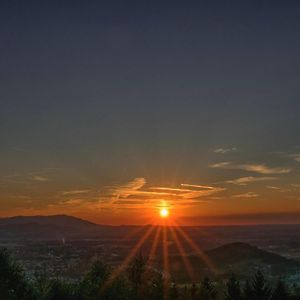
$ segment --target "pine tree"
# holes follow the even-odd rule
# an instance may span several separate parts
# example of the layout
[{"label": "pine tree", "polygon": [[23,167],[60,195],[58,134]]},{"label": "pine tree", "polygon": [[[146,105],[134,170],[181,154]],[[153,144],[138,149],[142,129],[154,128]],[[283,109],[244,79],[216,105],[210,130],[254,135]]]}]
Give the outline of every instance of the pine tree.
[{"label": "pine tree", "polygon": [[226,292],[225,299],[228,300],[240,300],[242,299],[240,285],[239,281],[236,278],[234,274],[232,274],[229,280],[226,285]]},{"label": "pine tree", "polygon": [[190,294],[191,298],[190,296],[191,299],[196,299],[197,289],[197,287],[195,283],[193,283],[190,289]]},{"label": "pine tree", "polygon": [[253,300],[253,291],[250,283],[249,280],[247,280],[244,286],[243,293],[243,300]]},{"label": "pine tree", "polygon": [[209,278],[206,277],[202,282],[200,291],[199,295],[199,299],[204,300],[215,300],[216,298],[216,292],[212,282]]},{"label": "pine tree", "polygon": [[102,261],[96,260],[98,261],[95,261],[90,270],[86,275],[83,280],[80,287],[80,290],[86,299],[99,299],[103,291],[102,292],[101,288],[108,279],[110,274],[110,270],[108,266],[101,262]]},{"label": "pine tree", "polygon": [[170,299],[173,300],[178,300],[179,298],[179,294],[178,289],[176,283],[172,283],[170,289],[169,296],[170,294]]},{"label": "pine tree", "polygon": [[147,274],[145,273],[146,271],[146,266],[147,260],[142,256],[141,252],[137,257],[135,257],[128,270],[128,276],[133,288],[133,295],[134,299],[137,299],[144,298],[145,290],[146,281],[145,278]]},{"label": "pine tree", "polygon": [[13,261],[11,257],[6,249],[0,249],[0,299],[11,300],[18,300],[20,299],[25,300],[29,300],[34,299],[34,294],[32,288],[27,281],[24,273],[21,267]]},{"label": "pine tree", "polygon": [[285,284],[281,279],[279,279],[273,292],[272,295],[271,299],[274,300],[286,300],[290,299],[290,297],[288,289]]},{"label": "pine tree", "polygon": [[265,278],[262,272],[258,271],[255,275],[252,284],[253,296],[255,300],[269,300],[271,295],[270,289],[266,282]]},{"label": "pine tree", "polygon": [[148,285],[149,283],[146,299],[153,300],[162,300],[164,297],[163,277],[160,273],[155,272],[153,273],[152,273],[148,280]]}]

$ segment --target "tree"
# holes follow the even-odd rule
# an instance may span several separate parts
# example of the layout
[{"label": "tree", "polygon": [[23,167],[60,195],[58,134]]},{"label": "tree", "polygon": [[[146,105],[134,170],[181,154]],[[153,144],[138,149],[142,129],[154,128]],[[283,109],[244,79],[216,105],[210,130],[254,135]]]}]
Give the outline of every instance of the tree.
[{"label": "tree", "polygon": [[95,261],[90,270],[85,276],[82,282],[81,281],[80,290],[81,294],[85,296],[83,297],[88,300],[95,300],[100,299],[101,288],[103,285],[108,279],[110,274],[110,270],[107,265],[103,264],[101,261],[97,260],[98,261]]},{"label": "tree", "polygon": [[146,266],[147,260],[142,256],[141,252],[137,257],[136,256],[128,269],[128,276],[133,288],[133,295],[134,299],[139,299],[144,298],[145,290],[146,281],[145,278],[147,276],[146,271]]},{"label": "tree", "polygon": [[41,299],[46,300],[62,300],[60,299],[69,300],[73,300],[74,298],[73,289],[71,289],[69,285],[57,279],[50,282],[47,290],[43,298]]},{"label": "tree", "polygon": [[260,271],[258,271],[255,275],[252,284],[253,298],[257,300],[269,300],[271,295],[271,292],[269,287],[266,282],[265,278],[262,272]]},{"label": "tree", "polygon": [[253,291],[250,283],[249,280],[247,280],[244,286],[243,293],[243,299],[246,300],[253,300]]},{"label": "tree", "polygon": [[193,283],[190,289],[190,295],[191,297],[189,298],[194,299],[196,298],[197,291],[197,287],[195,283]]},{"label": "tree", "polygon": [[241,300],[242,298],[241,292],[240,285],[239,281],[237,280],[234,274],[232,274],[228,281],[226,285],[226,290],[225,299],[228,300]]},{"label": "tree", "polygon": [[34,294],[32,288],[26,279],[25,275],[21,267],[13,261],[11,257],[6,249],[0,249],[0,299],[10,300],[19,299],[26,300],[30,300],[34,299]]},{"label": "tree", "polygon": [[199,299],[204,300],[215,300],[216,298],[216,292],[212,282],[209,278],[205,277],[202,282],[201,285],[199,296]]},{"label": "tree", "polygon": [[168,297],[172,300],[178,300],[179,298],[179,293],[176,283],[172,283],[170,288],[169,295],[171,297]]},{"label": "tree", "polygon": [[164,298],[164,294],[163,277],[160,273],[156,272],[148,272],[149,276],[147,281],[148,283],[148,291],[146,296],[145,299],[152,300],[161,300]]},{"label": "tree", "polygon": [[285,284],[281,279],[279,279],[273,292],[272,295],[271,299],[274,300],[286,300],[290,299],[290,297],[288,289]]}]

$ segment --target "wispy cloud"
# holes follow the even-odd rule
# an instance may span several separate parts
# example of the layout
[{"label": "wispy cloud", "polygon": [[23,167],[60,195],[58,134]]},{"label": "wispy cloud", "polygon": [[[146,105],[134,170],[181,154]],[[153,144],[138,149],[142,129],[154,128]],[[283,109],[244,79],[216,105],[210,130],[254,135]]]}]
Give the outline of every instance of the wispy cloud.
[{"label": "wispy cloud", "polygon": [[245,185],[256,182],[259,182],[272,180],[276,180],[279,178],[275,177],[256,177],[250,176],[248,177],[244,177],[231,180],[226,181],[226,183],[234,184],[239,185]]},{"label": "wispy cloud", "polygon": [[191,184],[182,183],[181,186],[188,187],[196,188],[205,189],[211,190],[215,189],[215,187],[203,185],[199,185]]},{"label": "wispy cloud", "polygon": [[297,154],[289,154],[288,157],[293,158],[295,161],[300,162],[300,153],[295,153]]},{"label": "wispy cloud", "polygon": [[238,150],[236,147],[231,147],[233,148],[219,148],[214,150],[215,153],[221,154],[225,154],[230,152],[234,152]]},{"label": "wispy cloud", "polygon": [[272,190],[276,190],[280,191],[282,189],[280,187],[274,186],[267,186],[267,188]]},{"label": "wispy cloud", "polygon": [[61,192],[61,195],[65,196],[69,196],[69,195],[71,196],[81,194],[85,194],[90,192],[92,190],[86,189],[84,190],[73,190],[65,191]]},{"label": "wispy cloud", "polygon": [[49,178],[48,178],[44,176],[37,175],[33,175],[32,178],[32,179],[36,181],[43,182],[49,181]]},{"label": "wispy cloud", "polygon": [[257,193],[251,192],[246,192],[248,193],[239,194],[232,196],[235,198],[255,198],[259,196]]},{"label": "wispy cloud", "polygon": [[293,187],[300,188],[300,184],[291,184]]},{"label": "wispy cloud", "polygon": [[208,196],[212,194],[220,192],[225,189],[221,187],[200,185],[184,183],[179,185],[179,187],[158,186],[150,187],[146,187],[146,180],[143,178],[137,178],[127,183],[110,187],[109,188],[107,197],[111,198],[110,204],[127,205],[141,205],[150,204],[153,208],[153,203],[157,203],[162,200],[174,205],[193,205],[201,202],[202,197]]},{"label": "wispy cloud", "polygon": [[286,174],[291,172],[291,168],[274,167],[270,167],[264,164],[236,164],[229,162],[222,162],[210,165],[211,168],[232,169],[230,170],[241,170],[258,173],[261,174]]},{"label": "wispy cloud", "polygon": [[135,179],[125,184],[121,185],[116,185],[110,188],[112,195],[119,197],[119,196],[126,197],[132,194],[133,194],[142,188],[146,183],[146,182],[145,178],[135,178]]}]

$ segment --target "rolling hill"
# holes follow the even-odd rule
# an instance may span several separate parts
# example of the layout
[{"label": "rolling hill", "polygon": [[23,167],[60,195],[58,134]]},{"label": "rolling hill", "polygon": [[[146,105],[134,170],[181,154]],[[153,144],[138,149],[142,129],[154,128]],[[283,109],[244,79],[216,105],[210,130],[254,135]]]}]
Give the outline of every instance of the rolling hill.
[{"label": "rolling hill", "polygon": [[[205,256],[212,262],[216,269],[216,273],[211,269],[207,265],[199,256],[195,254],[187,256],[188,261],[189,260],[195,271],[196,277],[211,276],[227,277],[229,274],[233,273],[238,274],[241,278],[249,276],[249,274],[253,274],[257,269],[261,270],[265,273],[274,276],[280,276],[284,274],[289,274],[300,270],[300,262],[290,259],[288,259],[277,254],[260,249],[259,248],[246,243],[241,243],[230,243],[204,252]],[[185,269],[182,258],[178,255],[174,255],[173,257],[170,257],[171,267],[171,273],[180,280],[186,280],[186,273],[181,271]]]},{"label": "rolling hill", "polygon": [[15,239],[47,240],[55,240],[63,237],[74,238],[82,238],[86,237],[97,236],[106,231],[104,230],[111,226],[103,225],[98,225],[91,222],[74,217],[65,215],[55,215],[51,216],[19,216],[8,218],[0,218],[0,240]]}]

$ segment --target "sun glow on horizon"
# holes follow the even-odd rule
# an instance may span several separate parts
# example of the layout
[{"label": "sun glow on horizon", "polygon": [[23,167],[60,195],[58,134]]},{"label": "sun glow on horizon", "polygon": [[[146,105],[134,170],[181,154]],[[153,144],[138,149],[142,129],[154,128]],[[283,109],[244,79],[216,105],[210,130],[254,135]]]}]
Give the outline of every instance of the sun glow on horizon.
[{"label": "sun glow on horizon", "polygon": [[169,215],[169,210],[166,208],[161,208],[159,212],[160,216],[160,217],[165,218],[167,218]]}]

